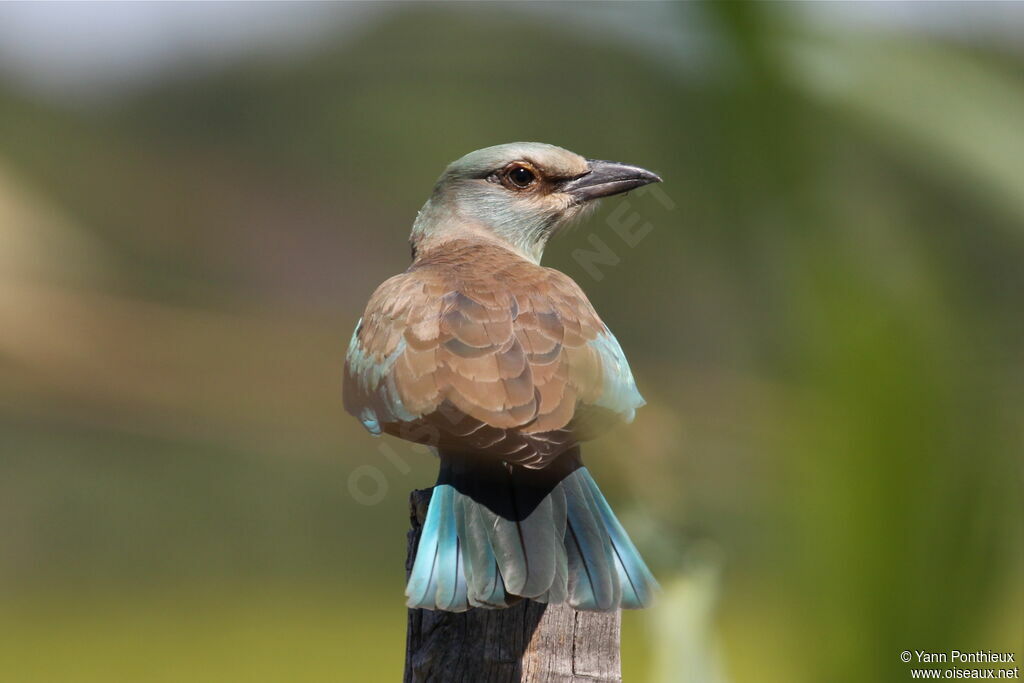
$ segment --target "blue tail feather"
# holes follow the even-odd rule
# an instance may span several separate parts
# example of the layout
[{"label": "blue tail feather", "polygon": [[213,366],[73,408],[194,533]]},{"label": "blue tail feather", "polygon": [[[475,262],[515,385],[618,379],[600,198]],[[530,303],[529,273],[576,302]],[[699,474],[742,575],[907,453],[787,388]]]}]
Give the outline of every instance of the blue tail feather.
[{"label": "blue tail feather", "polygon": [[440,485],[434,488],[422,530],[414,564],[406,589],[407,606],[456,612],[468,609],[466,582],[454,517],[453,498],[456,494],[452,486]]},{"label": "blue tail feather", "polygon": [[566,490],[568,522],[565,541],[569,559],[568,574],[568,594],[570,604],[578,609],[600,611],[612,610],[618,603],[617,577],[613,572],[609,543],[603,531],[603,525],[586,490],[578,470],[567,477],[560,485]]},{"label": "blue tail feather", "polygon": [[603,521],[611,542],[615,565],[622,591],[621,607],[629,609],[648,607],[658,589],[658,584],[629,537],[586,468],[581,468],[580,473],[596,503],[598,511]]},{"label": "blue tail feather", "polygon": [[469,607],[466,597],[465,582],[455,521],[453,501],[454,491],[451,487],[444,487],[440,500],[441,510],[438,534],[437,557],[434,569],[434,575],[436,579],[436,600],[439,608],[448,611],[465,611]]},{"label": "blue tail feather", "polygon": [[512,604],[518,596],[549,603],[567,602],[577,609],[595,611],[647,607],[651,602],[658,585],[588,471],[579,463],[577,450],[575,464],[547,480],[530,479],[501,468],[499,474],[508,478],[496,482],[494,470],[479,472],[474,462],[448,467],[442,454],[442,480],[433,491],[406,591],[409,607],[459,612],[473,607],[502,608]]},{"label": "blue tail feather", "polygon": [[464,562],[464,569],[467,585],[468,600],[471,606],[499,608],[508,606],[505,588],[490,541],[486,533],[481,507],[466,496],[456,495],[456,527],[460,542],[460,548]]},{"label": "blue tail feather", "polygon": [[413,569],[407,582],[406,593],[410,607],[418,606],[427,603],[429,590],[436,560],[438,540],[438,532],[441,513],[441,505],[435,505],[442,495],[436,487],[432,494],[418,544]]}]

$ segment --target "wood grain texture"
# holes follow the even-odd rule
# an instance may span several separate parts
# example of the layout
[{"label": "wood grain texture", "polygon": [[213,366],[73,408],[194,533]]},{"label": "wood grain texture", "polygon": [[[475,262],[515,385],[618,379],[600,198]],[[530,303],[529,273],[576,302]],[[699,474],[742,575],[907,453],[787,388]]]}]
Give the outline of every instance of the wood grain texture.
[{"label": "wood grain texture", "polygon": [[[408,609],[407,645],[404,682],[409,683],[524,683],[621,682],[620,647],[620,613],[578,612],[565,604],[551,605],[524,600],[506,609],[494,610],[475,608],[461,614],[417,609]],[[430,498],[431,490],[416,490],[410,496],[410,530],[408,538],[407,572],[411,569],[419,534]]]}]

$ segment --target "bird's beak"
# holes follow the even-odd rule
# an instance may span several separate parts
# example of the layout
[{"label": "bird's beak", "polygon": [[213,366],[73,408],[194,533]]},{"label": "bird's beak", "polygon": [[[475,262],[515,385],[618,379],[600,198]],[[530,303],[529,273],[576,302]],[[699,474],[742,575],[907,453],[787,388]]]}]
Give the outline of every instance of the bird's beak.
[{"label": "bird's beak", "polygon": [[640,167],[614,162],[588,159],[589,171],[584,174],[568,180],[562,184],[560,191],[572,195],[578,202],[582,202],[626,192],[639,187],[663,180],[657,175]]}]

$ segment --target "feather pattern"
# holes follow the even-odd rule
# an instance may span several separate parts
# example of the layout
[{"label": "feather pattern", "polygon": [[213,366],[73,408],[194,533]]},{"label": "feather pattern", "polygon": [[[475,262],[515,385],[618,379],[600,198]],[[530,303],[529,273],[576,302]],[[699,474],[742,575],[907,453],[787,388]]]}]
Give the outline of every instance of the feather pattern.
[{"label": "feather pattern", "polygon": [[[453,240],[443,249],[421,254],[407,272],[388,280],[373,294],[349,346],[345,374],[345,406],[373,433],[385,432],[426,442],[444,449],[472,450],[527,467],[542,468],[574,443],[594,436],[616,420],[629,420],[642,403],[623,353],[578,286],[564,274],[523,259],[513,251],[485,241]],[[588,420],[586,429],[580,428],[590,409],[601,409],[601,420]]]}]

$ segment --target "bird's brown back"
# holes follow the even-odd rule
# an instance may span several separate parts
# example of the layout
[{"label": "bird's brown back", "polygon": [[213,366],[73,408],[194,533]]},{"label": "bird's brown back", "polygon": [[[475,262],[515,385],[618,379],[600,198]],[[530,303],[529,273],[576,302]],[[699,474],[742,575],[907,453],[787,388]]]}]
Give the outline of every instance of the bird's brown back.
[{"label": "bird's brown back", "polygon": [[371,298],[350,347],[345,374],[345,403],[347,411],[363,419],[374,418],[383,432],[448,450],[487,453],[527,467],[542,467],[579,440],[590,437],[615,412],[598,406],[604,378],[601,350],[591,343],[608,332],[579,286],[563,273],[532,263],[511,250],[487,241],[458,240],[419,255],[408,271],[383,282]]}]

